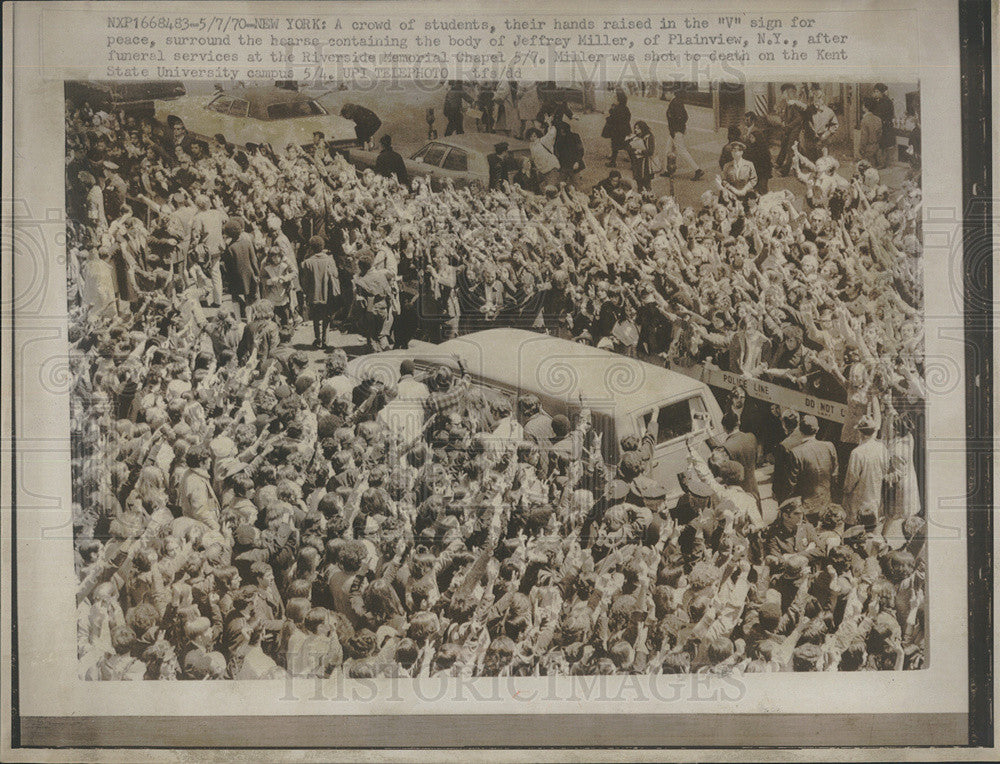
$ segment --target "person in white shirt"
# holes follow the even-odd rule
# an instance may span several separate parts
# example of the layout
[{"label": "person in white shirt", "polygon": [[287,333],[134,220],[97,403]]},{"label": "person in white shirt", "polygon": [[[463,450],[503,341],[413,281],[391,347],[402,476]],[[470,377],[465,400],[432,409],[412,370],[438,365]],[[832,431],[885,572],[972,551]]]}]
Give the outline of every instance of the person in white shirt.
[{"label": "person in white shirt", "polygon": [[400,378],[396,386],[397,392],[397,398],[401,400],[423,401],[429,396],[429,390],[426,384],[420,381],[415,378],[416,367],[412,360],[406,359],[400,363]]}]

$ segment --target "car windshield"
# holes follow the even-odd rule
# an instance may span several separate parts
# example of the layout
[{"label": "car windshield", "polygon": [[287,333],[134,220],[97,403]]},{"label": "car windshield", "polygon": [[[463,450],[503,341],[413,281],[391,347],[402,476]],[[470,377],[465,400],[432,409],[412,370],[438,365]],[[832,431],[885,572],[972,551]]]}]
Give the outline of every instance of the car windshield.
[{"label": "car windshield", "polygon": [[440,166],[442,160],[445,154],[447,147],[441,144],[435,143],[430,143],[415,154],[412,158],[416,160],[421,160],[425,164],[437,167]]},{"label": "car windshield", "polygon": [[267,107],[267,118],[271,120],[284,119],[299,117],[322,115],[326,113],[324,109],[317,102],[309,100],[295,101],[273,104]]},{"label": "car windshield", "polygon": [[456,148],[452,148],[448,154],[445,160],[442,164],[443,169],[455,171],[468,171],[468,155],[464,150]]}]

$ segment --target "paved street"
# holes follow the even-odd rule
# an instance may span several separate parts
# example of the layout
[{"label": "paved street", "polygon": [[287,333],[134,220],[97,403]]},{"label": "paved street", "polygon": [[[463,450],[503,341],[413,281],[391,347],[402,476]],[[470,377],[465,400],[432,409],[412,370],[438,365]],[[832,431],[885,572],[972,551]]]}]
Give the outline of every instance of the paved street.
[{"label": "paved street", "polygon": [[[339,112],[341,104],[351,101],[376,111],[383,123],[380,133],[392,134],[394,147],[405,157],[415,152],[427,141],[426,110],[433,107],[437,119],[435,126],[442,136],[445,122],[441,112],[445,91],[441,87],[410,87],[394,89],[381,85],[377,88],[361,91],[332,91],[319,98],[330,111]],[[685,171],[672,179],[656,176],[651,186],[656,195],[674,195],[681,206],[698,205],[701,194],[715,188],[714,178],[720,171],[718,160],[726,140],[726,128],[714,130],[712,108],[688,105],[689,122],[686,136],[688,151],[706,175],[699,181],[690,180],[690,172]],[[613,93],[601,91],[596,94],[598,113],[584,113],[574,106],[573,130],[579,133],[584,144],[586,169],[577,176],[577,187],[588,189],[607,176],[611,142],[600,137]],[[661,160],[667,137],[666,103],[654,97],[629,96],[628,103],[633,120],[645,120],[653,131]],[[803,185],[797,179],[774,177],[770,184],[770,190],[789,189],[801,200]],[[883,181],[897,186],[905,173],[905,167],[901,165],[883,173]],[[627,157],[622,152],[617,165],[625,177],[632,178]],[[842,161],[841,173],[849,177],[853,170],[853,161]],[[468,118],[465,125],[469,133],[476,127]]]},{"label": "paved street", "polygon": [[[406,157],[414,153],[427,141],[426,113],[429,108],[434,110],[438,135],[443,135],[446,120],[441,113],[445,90],[439,83],[379,84],[373,87],[368,86],[342,91],[321,88],[308,90],[332,113],[338,113],[345,102],[352,102],[371,109],[381,118],[382,126],[375,139],[385,133],[392,134],[394,147]],[[718,160],[726,140],[726,129],[714,129],[712,109],[708,107],[688,105],[687,147],[705,176],[699,181],[691,181],[691,173],[685,170],[672,179],[656,176],[651,187],[656,196],[673,195],[681,206],[697,206],[702,193],[715,188],[714,179],[720,171]],[[596,95],[597,113],[584,113],[574,104],[573,130],[580,134],[584,145],[586,169],[577,175],[576,186],[588,189],[607,176],[611,142],[600,137],[613,93],[599,90]],[[660,161],[667,137],[666,103],[658,98],[630,95],[628,102],[633,121],[644,119],[653,131]],[[790,189],[802,204],[803,185],[796,179],[776,177],[770,181],[770,190]],[[884,182],[891,187],[897,187],[905,175],[905,165],[899,165],[882,173]],[[210,95],[214,87],[209,83],[185,83],[190,96]],[[631,179],[631,172],[627,156],[622,152],[617,165],[625,177]],[[853,160],[842,156],[841,174],[849,177],[853,171]],[[466,118],[465,131],[474,132],[475,123]]]}]

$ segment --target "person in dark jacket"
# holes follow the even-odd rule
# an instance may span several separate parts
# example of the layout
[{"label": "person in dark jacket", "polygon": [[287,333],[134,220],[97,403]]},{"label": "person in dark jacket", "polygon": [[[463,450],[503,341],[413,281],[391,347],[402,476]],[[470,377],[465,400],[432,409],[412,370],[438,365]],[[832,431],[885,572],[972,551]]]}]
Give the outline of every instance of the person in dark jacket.
[{"label": "person in dark jacket", "polygon": [[240,218],[233,218],[226,223],[223,230],[223,235],[226,246],[224,258],[230,291],[233,296],[242,315],[246,315],[246,306],[254,302],[258,296],[260,268],[252,238],[244,231],[244,221]]},{"label": "person in dark jacket", "polygon": [[580,135],[572,131],[569,124],[565,122],[556,122],[556,132],[554,147],[554,153],[560,165],[560,170],[565,174],[570,176],[584,169],[584,149]]},{"label": "person in dark jacket", "polygon": [[464,134],[463,119],[463,102],[474,103],[474,99],[464,90],[460,81],[452,80],[449,84],[449,89],[446,94],[443,109],[444,115],[448,121],[445,132],[445,137],[455,134]]},{"label": "person in dark jacket", "polygon": [[817,417],[810,415],[804,415],[801,420],[799,428],[803,436],[803,441],[792,450],[789,476],[794,494],[801,497],[807,517],[817,515],[821,509],[831,502],[831,488],[836,482],[839,472],[839,467],[835,448],[831,442],[818,440],[816,436],[819,428]]},{"label": "person in dark jacket", "polygon": [[327,331],[336,298],[340,292],[337,265],[332,255],[326,251],[325,242],[321,236],[313,236],[309,242],[310,257],[303,262],[300,276],[300,280],[309,308],[310,317],[313,321],[314,333],[313,347],[325,348]]},{"label": "person in dark jacket", "polygon": [[796,412],[787,409],[782,411],[780,419],[784,438],[774,450],[774,468],[772,478],[772,489],[775,500],[781,503],[794,495],[794,490],[791,480],[792,450],[803,442],[804,437],[799,429],[799,417]]},{"label": "person in dark jacket", "polygon": [[476,101],[477,108],[481,111],[480,125],[483,132],[493,132],[495,124],[494,101],[495,89],[491,83],[484,83],[480,85]]},{"label": "person in dark jacket", "polygon": [[611,141],[611,154],[608,166],[616,165],[619,151],[626,151],[626,139],[631,132],[631,114],[627,104],[627,94],[620,89],[615,92],[615,102],[609,110],[601,136]]},{"label": "person in dark jacket", "polygon": [[602,191],[606,193],[619,204],[624,205],[626,200],[627,193],[632,190],[632,186],[629,181],[623,178],[621,172],[616,169],[609,171],[607,178],[595,184],[594,189]]},{"label": "person in dark jacket", "polygon": [[395,176],[399,183],[403,185],[409,185],[409,178],[403,157],[392,148],[390,134],[384,134],[380,140],[382,150],[377,157],[374,167],[376,173],[385,177]]},{"label": "person in dark jacket", "polygon": [[745,158],[753,164],[757,175],[757,182],[755,189],[758,194],[764,194],[768,192],[768,184],[773,172],[770,150],[762,133],[756,130],[751,130],[747,135]]},{"label": "person in dark jacket", "polygon": [[494,145],[494,152],[487,156],[487,160],[489,171],[489,189],[502,189],[504,184],[508,179],[508,151],[509,145],[505,142],[500,142]]},{"label": "person in dark jacket", "polygon": [[775,167],[780,175],[785,176],[789,174],[793,157],[792,146],[798,139],[803,127],[804,115],[807,105],[798,99],[798,88],[793,83],[784,83],[780,89],[780,102],[778,114],[781,121],[781,143],[778,155],[775,161]]},{"label": "person in dark jacket", "polygon": [[524,158],[517,166],[511,180],[512,183],[528,191],[535,193],[539,193],[539,179],[537,171],[529,158]]},{"label": "person in dark jacket", "polygon": [[[667,155],[673,153],[677,159],[681,159],[693,170],[692,180],[700,180],[705,173],[698,166],[686,146],[686,130],[688,115],[685,106],[683,93],[678,91],[673,96],[666,110],[666,116],[670,140],[667,147]],[[663,174],[671,174],[669,168],[669,159]]]},{"label": "person in dark jacket", "polygon": [[757,464],[758,444],[756,437],[753,433],[742,432],[738,429],[739,423],[739,418],[734,412],[730,411],[723,414],[722,425],[725,435],[719,439],[718,446],[725,450],[730,459],[740,464],[743,468],[743,479],[740,485],[744,490],[755,498],[760,509],[761,503],[760,494],[755,472]]},{"label": "person in dark jacket", "polygon": [[370,109],[351,103],[345,103],[341,110],[339,115],[355,123],[355,130],[357,139],[366,145],[382,125],[380,118]]},{"label": "person in dark jacket", "polygon": [[894,119],[894,105],[888,94],[888,87],[883,83],[876,83],[873,89],[872,96],[875,106],[874,114],[882,121],[882,132],[880,140],[881,156],[878,168],[881,169],[889,165],[892,161],[892,152],[895,146]]}]

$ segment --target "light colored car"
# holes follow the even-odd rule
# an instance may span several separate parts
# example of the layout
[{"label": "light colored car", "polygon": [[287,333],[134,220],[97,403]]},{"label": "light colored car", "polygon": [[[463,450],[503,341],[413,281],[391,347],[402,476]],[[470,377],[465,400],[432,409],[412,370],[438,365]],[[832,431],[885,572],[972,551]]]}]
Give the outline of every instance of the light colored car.
[{"label": "light colored car", "polygon": [[171,101],[156,101],[155,117],[165,124],[171,116],[180,119],[188,133],[207,138],[220,134],[233,143],[241,146],[268,143],[277,151],[292,143],[302,146],[312,143],[314,131],[323,132],[330,149],[342,149],[358,145],[354,123],[330,111],[308,94],[272,86],[256,86],[225,89],[206,96],[190,96]]},{"label": "light colored car", "polygon": [[[530,143],[495,134],[471,133],[446,137],[431,140],[404,162],[410,177],[430,176],[434,179],[450,179],[456,187],[464,187],[475,183],[488,187],[489,175],[487,156],[493,152],[496,143],[507,142],[512,165],[533,157]],[[351,162],[362,168],[374,166],[378,152],[351,149],[347,157]]]},{"label": "light colored car", "polygon": [[655,415],[657,423],[651,474],[665,489],[670,507],[683,494],[677,476],[688,468],[689,447],[707,458],[710,452],[707,441],[721,433],[722,412],[710,388],[700,381],[662,367],[572,341],[520,329],[500,328],[472,333],[437,345],[412,341],[410,348],[360,356],[349,363],[347,372],[359,380],[370,376],[392,386],[398,380],[400,362],[410,358],[421,371],[430,371],[442,365],[459,371],[459,361],[476,386],[513,399],[534,394],[549,415],[565,414],[571,418],[584,407],[590,409],[592,425],[601,438],[601,453],[606,463],[613,466],[620,460],[620,441],[625,435],[643,436]]}]

